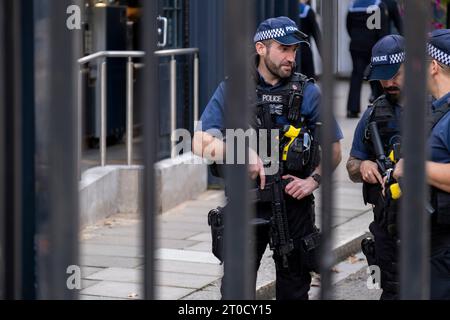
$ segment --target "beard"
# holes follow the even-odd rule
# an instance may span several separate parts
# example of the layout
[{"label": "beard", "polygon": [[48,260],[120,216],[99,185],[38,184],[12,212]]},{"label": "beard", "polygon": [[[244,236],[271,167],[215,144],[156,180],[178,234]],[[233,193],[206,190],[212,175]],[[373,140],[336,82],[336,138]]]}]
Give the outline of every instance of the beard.
[{"label": "beard", "polygon": [[398,104],[401,98],[401,89],[398,87],[386,87],[388,88],[384,88],[385,95],[388,101],[392,103],[393,104]]},{"label": "beard", "polygon": [[[264,61],[270,73],[275,76],[282,79],[287,78],[289,78],[294,70],[295,66],[295,63],[288,63],[290,62],[281,63],[280,65],[276,65],[269,57],[269,55],[268,55],[264,57]],[[284,67],[289,67],[289,70],[284,69]]]}]

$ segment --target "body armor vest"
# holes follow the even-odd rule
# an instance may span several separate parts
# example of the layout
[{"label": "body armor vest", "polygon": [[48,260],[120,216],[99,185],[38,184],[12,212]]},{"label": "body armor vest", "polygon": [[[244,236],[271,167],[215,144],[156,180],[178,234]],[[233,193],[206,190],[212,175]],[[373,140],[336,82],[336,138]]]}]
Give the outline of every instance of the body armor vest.
[{"label": "body armor vest", "polygon": [[[368,118],[365,129],[364,142],[370,152],[370,156],[369,160],[375,161],[376,155],[371,139],[368,128],[369,123],[376,122],[383,147],[385,155],[389,154],[395,144],[401,144],[400,121],[396,113],[396,107],[383,95],[373,102],[372,109]],[[370,184],[363,181],[363,194],[365,203],[369,203],[375,205],[379,204],[380,198],[381,186],[378,184]]]},{"label": "body armor vest", "polygon": [[[255,129],[279,129],[276,124],[275,118],[278,116],[285,116],[292,125],[299,127],[304,121],[301,116],[301,107],[303,100],[303,94],[306,83],[314,81],[299,73],[294,73],[290,79],[286,84],[275,91],[270,91],[259,84],[256,87],[256,102],[253,103],[256,107],[255,113],[256,117]],[[270,120],[268,117],[270,114]]]},{"label": "body armor vest", "polygon": [[[436,223],[443,225],[450,225],[450,194],[444,191],[434,187],[430,187],[431,195],[431,204],[434,210],[436,218]],[[430,126],[430,134],[433,129],[439,122],[450,110],[450,106],[447,102],[447,104],[436,110],[432,115],[429,122]]]},{"label": "body armor vest", "polygon": [[[311,148],[314,138],[307,125],[301,111],[304,89],[307,83],[315,81],[299,73],[294,73],[290,79],[285,85],[276,90],[269,91],[261,85],[257,85],[256,90],[256,102],[252,103],[255,107],[255,121],[253,126],[258,132],[258,143],[266,139],[260,139],[260,129],[266,129],[268,134],[267,137],[267,150],[270,150],[270,129],[280,129],[280,135],[279,139],[280,145],[280,161],[288,171],[293,171],[305,173],[305,168],[311,165]],[[284,116],[288,121],[289,125],[278,123],[277,118]],[[261,149],[258,144],[258,151]]]}]

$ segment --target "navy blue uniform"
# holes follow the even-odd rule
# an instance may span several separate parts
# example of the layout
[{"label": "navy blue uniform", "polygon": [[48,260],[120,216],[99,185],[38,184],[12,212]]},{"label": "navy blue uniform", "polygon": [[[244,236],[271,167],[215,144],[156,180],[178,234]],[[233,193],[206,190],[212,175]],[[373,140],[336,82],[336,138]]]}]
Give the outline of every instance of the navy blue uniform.
[{"label": "navy blue uniform", "polygon": [[387,29],[388,34],[393,34],[392,30],[394,26],[395,28],[398,33],[398,34],[403,35],[403,24],[399,9],[398,4],[396,0],[382,0],[383,2],[386,6],[387,10],[388,30]]},{"label": "navy blue uniform", "polygon": [[[224,104],[226,83],[222,82],[218,87],[206,107],[201,117],[201,128],[198,126],[196,130],[207,132],[215,137],[225,129],[225,102]],[[314,84],[309,82],[305,85],[304,92],[304,96],[301,108],[301,114],[305,117],[305,121],[308,127],[313,131],[315,123],[319,120],[319,110],[321,94],[319,88]],[[291,235],[293,238],[301,236],[304,232],[301,227],[305,215],[293,214],[288,215]],[[288,79],[281,81],[276,85],[272,86],[266,83],[263,78],[259,75],[259,84],[270,92],[276,92],[279,88],[283,86]],[[343,133],[335,120],[334,142],[339,142],[343,137]],[[275,117],[275,125],[281,125],[290,124],[285,115],[279,115]],[[270,205],[265,209],[261,206],[261,218],[267,218],[271,213]],[[286,200],[289,206],[292,201],[293,208],[300,202],[287,195]]]},{"label": "navy blue uniform", "polygon": [[[446,225],[438,224],[434,215],[431,220],[431,253],[430,264],[431,280],[430,299],[450,299],[450,225]],[[431,161],[439,163],[450,163],[450,111],[435,125],[428,139],[429,152]],[[436,101],[432,104],[433,111],[450,102],[450,93],[448,93]]]},{"label": "navy blue uniform", "polygon": [[[435,187],[431,187],[431,203],[435,211],[431,217],[431,255],[430,259],[431,283],[430,297],[433,299],[450,299],[450,194]],[[450,92],[432,102],[432,116],[434,127],[432,127],[428,141],[430,160],[437,163],[450,163],[450,114],[446,108],[450,102]],[[441,64],[450,67],[450,29],[433,30],[427,45],[427,51],[429,56]]]},{"label": "navy blue uniform", "polygon": [[[301,300],[307,299],[311,281],[310,270],[305,264],[304,252],[302,254],[300,238],[314,231],[315,217],[312,195],[301,200],[297,200],[286,194],[285,195],[286,208],[290,235],[294,242],[294,249],[288,257],[289,269],[282,267],[281,257],[274,254],[276,269],[276,293],[277,299]],[[205,109],[201,117],[202,130],[214,135],[224,130],[225,106],[225,98],[226,82],[221,82]],[[307,82],[304,89],[304,96],[301,108],[301,113],[305,118],[306,123],[312,130],[319,117],[320,93],[319,89],[314,83]],[[257,228],[256,243],[256,255],[254,280],[256,283],[256,272],[259,267],[261,259],[269,242],[269,226]],[[257,203],[256,208],[257,217],[269,221],[272,214],[271,203]],[[265,82],[263,78],[259,76],[259,86],[270,92],[275,92],[285,85],[290,79],[281,80],[277,85],[273,86]],[[274,118],[277,125],[291,124],[284,115],[279,115]],[[342,140],[343,136],[338,125],[335,121],[335,130],[334,141]],[[196,130],[201,130],[198,126]]]},{"label": "navy blue uniform", "polygon": [[[311,44],[311,37],[314,39],[320,54],[321,50],[321,40],[322,42],[321,32],[316,20],[316,16],[314,11],[309,5],[301,3],[299,6],[299,29],[307,35],[307,41]],[[299,72],[300,72],[310,78],[316,78],[315,69],[314,65],[313,54],[310,46],[305,44],[301,44],[299,49],[299,53],[297,61],[297,65],[299,66]]]},{"label": "navy blue uniform", "polygon": [[[369,227],[370,232],[373,234],[375,242],[375,250],[376,264],[381,268],[381,286],[383,290],[381,300],[392,300],[398,298],[397,288],[393,283],[398,281],[396,277],[398,272],[397,257],[398,253],[397,240],[389,234],[385,226],[379,224],[376,215],[382,213],[383,208],[378,207],[380,204],[374,206],[374,220]],[[364,140],[366,130],[373,107],[366,110],[359,122],[355,131],[350,156],[363,161],[368,160],[375,161],[375,155]],[[394,109],[397,119],[400,119],[402,110],[399,105],[395,105]],[[393,127],[399,125],[393,122],[389,125]]]},{"label": "navy blue uniform", "polygon": [[[353,0],[350,5],[346,21],[347,31],[350,37],[350,47],[349,47],[353,65],[347,107],[348,114],[355,116],[360,112],[361,96],[361,89],[365,71],[370,62],[372,48],[378,40],[387,34],[387,18],[385,5],[379,0]],[[367,22],[371,14],[367,14],[367,9],[372,6],[377,6],[380,8],[381,28],[372,30],[367,27]],[[382,90],[378,82],[371,82],[372,97],[375,98],[382,94]]]}]

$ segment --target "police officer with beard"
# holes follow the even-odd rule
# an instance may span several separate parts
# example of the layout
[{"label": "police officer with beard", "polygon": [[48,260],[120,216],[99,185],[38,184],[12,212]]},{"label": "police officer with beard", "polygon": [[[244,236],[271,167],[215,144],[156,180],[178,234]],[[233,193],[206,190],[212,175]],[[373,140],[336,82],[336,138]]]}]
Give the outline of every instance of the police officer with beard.
[{"label": "police officer with beard", "polygon": [[[366,255],[369,265],[377,265],[381,271],[381,287],[383,291],[381,299],[398,299],[397,245],[396,222],[396,215],[398,211],[398,205],[383,192],[384,178],[377,163],[377,152],[374,143],[373,131],[369,130],[369,124],[375,124],[381,141],[384,155],[389,155],[400,142],[400,120],[402,107],[399,103],[400,95],[403,82],[403,63],[405,59],[404,44],[404,38],[398,35],[390,35],[383,38],[375,44],[372,51],[371,68],[369,77],[370,81],[380,81],[385,93],[375,101],[366,111],[360,120],[355,131],[351,152],[347,164],[347,169],[350,179],[354,182],[362,182],[364,201],[373,205],[374,221],[368,226],[375,239],[363,239],[362,248]],[[392,207],[386,206],[386,201],[391,201]]]},{"label": "police officer with beard", "polygon": [[[298,73],[294,73],[296,53],[299,45],[305,38],[292,20],[286,17],[278,17],[263,21],[259,26],[254,37],[255,49],[254,82],[257,90],[249,93],[250,101],[248,107],[259,106],[258,110],[263,110],[262,118],[259,111],[255,115],[259,124],[264,116],[265,126],[256,129],[279,129],[287,125],[304,128],[303,134],[313,131],[319,117],[320,91],[313,81]],[[306,171],[286,171],[282,179],[290,181],[285,188],[283,197],[286,206],[289,234],[293,242],[294,247],[287,257],[287,267],[281,256],[274,252],[273,256],[276,267],[276,299],[307,299],[311,281],[310,266],[301,247],[303,238],[316,232],[314,217],[314,200],[312,192],[320,186],[320,166]],[[224,130],[225,98],[226,82],[222,82],[207,105],[201,117],[201,128],[197,127],[193,141],[194,154],[205,157],[207,150],[216,157],[212,160],[224,159],[225,142],[216,135]],[[270,180],[257,150],[250,149],[248,170],[251,178],[255,180],[260,190],[265,188],[266,180]],[[256,285],[256,273],[270,238],[269,229],[256,232],[255,272],[253,278]],[[272,214],[271,203],[256,202],[256,215],[259,220],[270,221]],[[341,160],[340,142],[342,133],[336,122],[333,149],[335,167]]]},{"label": "police officer with beard", "polygon": [[[428,89],[435,100],[432,104],[429,125],[430,132],[427,145],[429,149],[429,160],[426,164],[426,174],[431,193],[431,205],[435,211],[431,214],[431,227],[430,270],[431,274],[430,281],[430,298],[439,300],[450,299],[450,109],[449,105],[450,101],[450,29],[432,31],[427,47],[429,57],[428,76]],[[394,175],[396,179],[403,176],[403,160],[401,160],[395,168]]]}]

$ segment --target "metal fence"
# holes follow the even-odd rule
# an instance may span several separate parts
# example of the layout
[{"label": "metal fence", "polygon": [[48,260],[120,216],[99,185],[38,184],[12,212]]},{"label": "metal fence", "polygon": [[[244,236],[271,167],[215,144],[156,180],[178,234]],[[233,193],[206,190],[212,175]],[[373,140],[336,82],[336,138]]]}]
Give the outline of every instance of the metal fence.
[{"label": "metal fence", "polygon": [[[60,27],[66,23],[65,9],[73,4],[74,0],[38,0],[34,6],[25,0],[12,1],[0,0],[0,255],[0,298],[14,299],[29,298],[74,299],[78,296],[66,286],[68,265],[78,265],[78,212],[77,161],[78,137],[76,97],[77,71],[76,59],[80,50],[80,33]],[[404,131],[405,183],[402,213],[401,282],[401,297],[405,299],[427,299],[429,294],[428,265],[428,221],[423,212],[426,189],[424,168],[425,152],[425,133],[424,116],[426,101],[424,70],[428,7],[423,0],[411,0],[406,3],[406,40],[408,54],[406,64],[406,107],[404,114]],[[143,39],[145,55],[144,80],[146,88],[138,99],[144,108],[144,222],[144,290],[146,299],[155,299],[155,187],[154,167],[157,152],[158,86],[157,67],[157,1],[143,1]],[[330,2],[331,6],[323,6],[323,74],[322,81],[323,103],[323,146],[322,227],[324,234],[322,257],[322,299],[332,299],[332,290],[330,269],[334,262],[331,255],[332,241],[333,188],[332,179],[332,126],[334,90],[333,74],[335,61],[333,32],[337,0]],[[248,184],[245,165],[234,165],[229,168],[230,204],[226,228],[233,231],[233,236],[227,236],[224,299],[251,299],[253,290],[249,275],[251,249],[241,243],[248,243],[250,235],[247,227],[251,212],[245,190]],[[238,79],[230,89],[226,124],[233,128],[246,127],[248,116],[238,105],[247,99],[249,85],[241,70],[249,70],[249,53],[244,45],[251,38],[254,13],[252,1],[228,0],[226,4],[226,64],[229,75]]]}]

